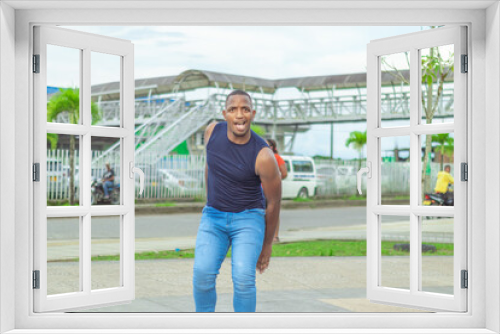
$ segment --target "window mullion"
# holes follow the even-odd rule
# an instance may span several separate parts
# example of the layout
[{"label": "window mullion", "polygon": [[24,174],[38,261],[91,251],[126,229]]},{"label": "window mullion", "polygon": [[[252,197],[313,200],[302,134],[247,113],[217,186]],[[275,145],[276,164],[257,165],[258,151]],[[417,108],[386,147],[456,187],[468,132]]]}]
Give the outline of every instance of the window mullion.
[{"label": "window mullion", "polygon": [[411,48],[410,51],[410,209],[410,289],[411,293],[417,293],[420,279],[420,257],[419,234],[418,217],[414,214],[412,209],[418,205],[419,175],[419,160],[420,162],[419,137],[415,134],[414,130],[418,124],[418,114],[420,102],[419,86],[420,88],[419,80],[420,76],[419,51],[415,48]]},{"label": "window mullion", "polygon": [[91,147],[91,134],[90,130],[91,122],[91,61],[90,50],[88,47],[83,49],[82,55],[81,72],[81,81],[80,104],[81,108],[80,116],[82,119],[82,124],[87,130],[85,135],[83,135],[82,145],[83,153],[82,152],[83,162],[81,165],[83,171],[81,181],[83,203],[86,213],[82,218],[82,232],[80,241],[82,270],[80,275],[83,282],[83,292],[87,294],[91,294],[91,216],[90,212],[91,200],[91,162],[92,158]]}]

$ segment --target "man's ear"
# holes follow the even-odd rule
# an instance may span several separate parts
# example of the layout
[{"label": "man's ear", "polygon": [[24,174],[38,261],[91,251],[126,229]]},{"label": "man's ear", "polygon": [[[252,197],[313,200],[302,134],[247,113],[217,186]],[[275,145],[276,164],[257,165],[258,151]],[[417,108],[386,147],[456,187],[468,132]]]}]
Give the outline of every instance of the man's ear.
[{"label": "man's ear", "polygon": [[226,112],[225,108],[222,112],[224,118],[227,122],[226,114]]},{"label": "man's ear", "polygon": [[251,118],[253,122],[254,119],[256,114],[256,110],[253,110],[252,113],[252,117]]}]

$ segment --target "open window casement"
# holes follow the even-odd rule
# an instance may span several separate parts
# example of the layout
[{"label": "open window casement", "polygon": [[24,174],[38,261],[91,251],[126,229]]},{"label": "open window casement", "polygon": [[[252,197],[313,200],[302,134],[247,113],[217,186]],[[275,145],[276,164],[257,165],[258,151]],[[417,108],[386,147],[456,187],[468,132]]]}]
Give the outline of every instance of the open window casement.
[{"label": "open window casement", "polygon": [[[428,310],[466,311],[467,239],[466,230],[466,193],[467,183],[463,179],[466,174],[467,152],[466,110],[467,98],[466,28],[456,26],[432,29],[416,33],[372,41],[368,44],[367,97],[367,166],[370,172],[367,181],[367,296],[370,301]],[[402,159],[407,162],[408,170],[403,179],[408,181],[410,194],[407,205],[388,205],[384,198],[388,188],[408,185],[388,185],[388,176],[392,173],[390,164]],[[435,191],[437,175],[445,165],[449,165],[454,179],[454,203],[447,201],[448,206],[429,198]],[[404,254],[405,247],[408,251],[406,256],[384,256],[391,251],[383,248],[386,241],[398,242],[398,254]],[[432,255],[432,245],[437,243],[446,244],[447,255]],[[382,100],[388,89],[400,97],[389,104]],[[392,125],[386,119],[399,119],[397,126]],[[404,150],[409,153],[401,159],[399,152]]]},{"label": "open window casement", "polygon": [[[134,45],[129,41],[52,27],[38,26],[34,28],[33,78],[35,102],[34,135],[34,242],[33,287],[35,312],[64,311],[128,302],[134,299],[134,165]],[[120,110],[113,124],[95,125],[106,108],[97,101],[93,101],[91,87],[100,78],[109,77],[113,71],[120,84],[116,88],[116,94],[120,94]],[[114,185],[111,199],[103,203],[98,203],[91,188],[95,186],[92,180],[102,180],[106,161],[114,171]],[[66,191],[72,199],[69,206],[52,206]],[[72,274],[65,277],[58,275],[57,266],[70,266]],[[96,261],[99,255],[114,255],[117,261],[106,262]],[[108,224],[106,235],[98,235],[102,229],[91,229],[99,224]],[[102,275],[112,275],[114,279],[106,279],[114,283],[101,284]],[[49,143],[56,143],[59,149],[50,149]]]}]

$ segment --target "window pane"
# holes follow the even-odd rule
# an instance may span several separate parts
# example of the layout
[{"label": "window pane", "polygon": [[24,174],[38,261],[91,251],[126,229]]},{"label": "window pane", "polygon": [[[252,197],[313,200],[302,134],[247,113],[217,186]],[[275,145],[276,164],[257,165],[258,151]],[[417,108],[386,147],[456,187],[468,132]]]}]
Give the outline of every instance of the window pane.
[{"label": "window pane", "polygon": [[[380,116],[382,120],[401,120],[397,126],[405,126],[410,125],[410,55],[408,51],[400,53],[388,55],[380,57],[381,79],[380,95],[381,104]],[[384,123],[384,127],[396,126],[391,123]]]},{"label": "window pane", "polygon": [[420,50],[421,66],[421,106],[420,111],[422,124],[431,124],[438,123],[453,122],[454,118],[454,45],[447,45],[443,46],[435,47]]},{"label": "window pane", "polygon": [[421,217],[422,256],[421,263],[421,287],[422,291],[441,293],[448,294],[453,294],[454,252],[454,219],[451,217]]},{"label": "window pane", "polygon": [[77,217],[65,218],[47,218],[47,292],[49,295],[74,292],[80,291],[80,265],[79,261],[80,253],[80,219]]},{"label": "window pane", "polygon": [[47,121],[52,122],[61,123],[80,124],[79,112],[80,108],[80,60],[81,50],[71,48],[52,45],[47,45]]},{"label": "window pane", "polygon": [[292,161],[293,168],[294,172],[306,172],[310,173],[314,172],[314,169],[312,163],[308,161]]},{"label": "window pane", "polygon": [[95,52],[91,52],[91,81],[92,113],[91,117],[93,125],[110,126],[120,126],[120,118],[121,105],[120,101],[121,77],[121,57],[119,56]]},{"label": "window pane", "polygon": [[92,160],[92,172],[91,201],[92,205],[118,205],[121,203],[120,188],[121,164],[120,147],[120,139],[104,137],[98,137],[94,136],[91,140]]},{"label": "window pane", "polygon": [[91,249],[92,258],[91,265],[91,278],[92,282],[91,286],[92,290],[117,287],[121,287],[120,266],[121,247],[120,242],[121,227],[120,216],[94,217],[91,218],[91,236],[92,234]]},{"label": "window pane", "polygon": [[381,266],[380,270],[381,276],[380,286],[386,287],[406,289],[410,288],[410,224],[410,218],[407,216],[380,216],[381,232],[381,239],[379,244],[381,253]]},{"label": "window pane", "polygon": [[72,205],[79,205],[80,192],[79,181],[79,168],[80,136],[56,134],[48,132],[47,137],[47,194],[47,206]]},{"label": "window pane", "polygon": [[421,136],[421,145],[422,157],[421,172],[420,176],[422,193],[420,197],[420,201],[423,205],[442,206],[454,206],[454,200],[453,186],[454,182],[454,133],[445,133],[439,134],[425,135]]},{"label": "window pane", "polygon": [[396,204],[403,205],[410,205],[410,136],[400,136],[398,137],[384,137],[380,138],[381,160],[381,203],[383,205],[392,205]]}]

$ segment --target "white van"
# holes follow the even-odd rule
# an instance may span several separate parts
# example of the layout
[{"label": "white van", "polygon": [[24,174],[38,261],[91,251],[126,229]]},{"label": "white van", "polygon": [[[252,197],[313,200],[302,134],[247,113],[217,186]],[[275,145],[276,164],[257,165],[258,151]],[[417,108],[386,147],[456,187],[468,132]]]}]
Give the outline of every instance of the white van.
[{"label": "white van", "polygon": [[309,157],[295,156],[281,156],[285,162],[287,170],[287,177],[282,180],[282,198],[294,198],[298,197],[303,198],[307,198],[315,195],[317,186],[316,169],[313,159]]}]

